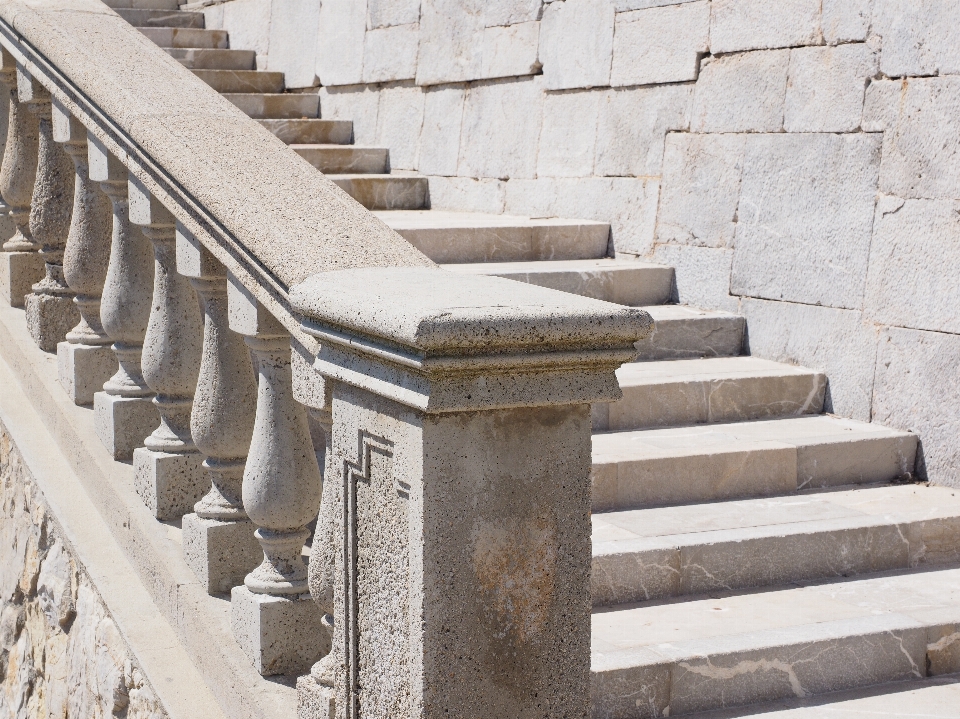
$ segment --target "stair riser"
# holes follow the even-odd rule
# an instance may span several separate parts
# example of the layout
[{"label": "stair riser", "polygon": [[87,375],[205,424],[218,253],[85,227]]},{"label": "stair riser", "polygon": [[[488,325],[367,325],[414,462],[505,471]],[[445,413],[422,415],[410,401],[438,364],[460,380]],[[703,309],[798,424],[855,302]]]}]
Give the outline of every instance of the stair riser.
[{"label": "stair riser", "polygon": [[218,92],[225,93],[281,93],[284,88],[284,78],[282,73],[276,72],[199,70],[195,70],[194,74]]},{"label": "stair riser", "polygon": [[322,172],[330,174],[340,173],[345,174],[384,174],[389,172],[389,151],[384,148],[358,148],[347,146],[344,147],[328,148],[293,147],[293,149],[313,166]]},{"label": "stair riser", "polygon": [[286,94],[274,95],[252,94],[242,94],[236,95],[226,94],[223,96],[250,117],[256,119],[287,119],[316,118],[319,114],[319,96],[311,94]]},{"label": "stair riser", "polygon": [[369,210],[410,210],[426,208],[427,200],[427,178],[413,177],[342,178],[331,175],[332,180],[352,197]]},{"label": "stair riser", "polygon": [[657,322],[653,331],[649,337],[637,343],[638,360],[688,359],[703,357],[723,357],[740,355],[743,343],[744,319],[740,317],[702,317],[688,319]]},{"label": "stair riser", "polygon": [[492,275],[627,306],[637,306],[661,304],[669,300],[673,281],[673,268],[644,267],[633,269],[600,270],[593,272],[529,272],[489,273]]},{"label": "stair riser", "polygon": [[439,264],[595,259],[606,256],[609,233],[608,225],[561,226],[551,225],[543,227],[507,227],[457,228],[455,242],[451,237],[451,230],[443,228],[397,228],[399,233],[422,252]]},{"label": "stair riser", "polygon": [[200,69],[223,70],[255,70],[256,53],[252,51],[238,50],[198,49],[166,48],[167,52],[187,68],[193,70]]},{"label": "stair riser", "polygon": [[212,49],[229,49],[229,36],[227,31],[188,28],[150,27],[137,28],[153,42],[163,48],[189,48]]},{"label": "stair riser", "polygon": [[204,17],[202,13],[130,8],[117,8],[118,14],[134,27],[171,27],[204,29]]},{"label": "stair riser", "polygon": [[348,121],[316,120],[260,120],[261,124],[283,142],[287,144],[349,144],[352,140],[352,122]]},{"label": "stair riser", "polygon": [[124,8],[141,9],[148,9],[178,11],[179,7],[178,0],[106,0],[105,4],[109,7],[116,9]]}]

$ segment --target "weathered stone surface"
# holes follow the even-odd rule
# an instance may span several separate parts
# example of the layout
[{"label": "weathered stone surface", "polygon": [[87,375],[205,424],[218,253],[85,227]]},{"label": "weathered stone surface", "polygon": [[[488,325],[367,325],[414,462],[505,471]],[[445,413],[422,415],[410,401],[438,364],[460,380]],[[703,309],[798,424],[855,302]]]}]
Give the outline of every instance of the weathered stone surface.
[{"label": "weathered stone surface", "polygon": [[142,446],[145,439],[157,425],[159,416],[156,408],[149,397],[122,397],[99,391],[94,394],[95,426],[97,434],[110,454],[115,459],[131,459],[135,449]]},{"label": "weathered stone surface", "polygon": [[744,149],[746,138],[738,134],[701,135],[684,133],[669,133],[666,139],[662,171],[660,207],[657,222],[657,241],[713,247],[731,247],[734,239],[739,201]]},{"label": "weathered stone surface", "polygon": [[899,108],[899,101],[904,88],[904,81],[896,80],[874,80],[870,81],[866,88],[861,129],[867,132],[881,132],[889,129],[893,130],[898,120]]},{"label": "weathered stone surface", "polygon": [[504,213],[507,183],[498,179],[462,177],[449,177],[437,176],[430,178],[430,203],[432,209],[457,211],[482,212],[495,214]]},{"label": "weathered stone surface", "polygon": [[387,87],[380,91],[379,105],[377,117],[377,135],[376,144],[390,149],[390,163],[392,170],[416,169],[418,144],[424,116],[424,93],[421,88],[411,85]]},{"label": "weathered stone surface", "polygon": [[319,28],[317,39],[315,73],[323,86],[351,85],[362,82],[364,53],[364,38],[366,27],[366,3],[350,0],[326,0],[321,4],[318,18]]},{"label": "weathered stone surface", "polygon": [[731,289],[733,294],[846,308],[861,307],[871,237],[880,151],[879,136],[863,134],[849,135],[816,134],[794,135],[751,135],[746,142]]},{"label": "weathered stone surface", "polygon": [[[597,137],[597,125],[599,94],[588,90],[546,94],[543,104],[543,116],[537,165],[537,177],[580,177],[593,175],[595,149]],[[576,118],[576,122],[571,122],[571,118]]]},{"label": "weathered stone surface", "polygon": [[540,35],[540,61],[542,66],[546,89],[566,89],[604,86],[609,84],[613,48],[615,13],[611,0],[567,0],[548,5],[544,11]]},{"label": "weathered stone surface", "polygon": [[881,191],[906,198],[953,199],[960,197],[960,76],[908,80],[900,97],[898,121],[891,131],[885,132],[880,184]]},{"label": "weathered stone surface", "polygon": [[784,0],[778,4],[775,10],[764,0],[715,0],[712,4],[712,20],[710,32],[710,44],[712,53],[726,53],[747,50],[799,46],[816,44],[820,37],[820,0]]},{"label": "weathered stone surface", "polygon": [[483,15],[485,3],[481,0],[422,0],[420,22],[420,45],[416,81],[418,85],[430,85],[471,80],[478,77],[481,69],[482,36],[484,28]]},{"label": "weathered stone surface", "polygon": [[95,346],[62,342],[57,346],[58,375],[60,383],[67,395],[78,405],[92,405],[95,393],[101,390],[104,384],[117,370],[117,362],[110,346]]},{"label": "weathered stone surface", "polygon": [[877,331],[873,325],[864,321],[860,312],[784,302],[773,302],[743,298],[742,305],[748,328],[748,348],[751,355],[802,365],[825,372],[829,380],[825,402],[825,411],[866,421],[870,421],[877,347]]},{"label": "weathered stone surface", "polygon": [[191,512],[183,516],[183,546],[184,558],[208,593],[229,593],[233,587],[242,585],[244,577],[263,560],[263,552],[254,535],[255,526],[249,521],[224,521],[202,518]]},{"label": "weathered stone surface", "polygon": [[419,39],[419,23],[396,25],[366,31],[364,37],[363,71],[363,83],[374,83],[413,79],[416,74]]},{"label": "weathered stone surface", "polygon": [[39,347],[46,352],[56,352],[57,344],[63,341],[67,334],[80,320],[80,314],[71,296],[31,293],[25,296],[24,305],[28,329]]},{"label": "weathered stone surface", "polygon": [[321,116],[326,120],[336,120],[353,121],[353,139],[356,144],[369,145],[376,143],[377,134],[380,90],[375,87],[367,87],[360,85],[339,87],[321,87],[319,91]]},{"label": "weathered stone surface", "polygon": [[273,0],[233,0],[226,3],[204,8],[205,27],[228,30],[232,47],[256,52],[258,68],[266,68],[270,37],[270,20]]},{"label": "weathered stone surface", "polygon": [[616,15],[616,23],[610,84],[614,86],[641,85],[688,81],[697,79],[700,56],[708,50],[710,26],[710,2],[700,1],[622,13]]},{"label": "weathered stone surface", "polygon": [[536,168],[537,141],[540,133],[540,116],[543,99],[542,84],[539,78],[510,81],[495,81],[471,86],[467,92],[464,107],[458,175],[471,177],[514,178],[530,178],[535,176]]},{"label": "weathered stone surface", "polygon": [[42,257],[36,252],[0,252],[0,296],[13,307],[23,307],[26,296],[32,293],[32,285],[44,277],[45,269],[45,264]]},{"label": "weathered stone surface", "polygon": [[873,6],[873,0],[824,0],[822,4],[822,12],[821,23],[824,40],[829,44],[861,41],[866,39],[870,25]]},{"label": "weathered stone surface", "polygon": [[784,114],[784,129],[790,132],[850,132],[860,127],[863,110],[865,81],[877,73],[877,55],[869,45],[856,43],[832,47],[811,47],[794,49],[791,54]]},{"label": "weathered stone surface", "polygon": [[787,80],[790,50],[772,50],[716,57],[701,63],[700,77],[697,83],[690,129],[694,132],[776,132],[783,128],[783,104]]},{"label": "weathered stone surface", "polygon": [[700,308],[721,310],[735,313],[739,311],[739,299],[729,295],[731,269],[733,258],[733,250],[724,248],[698,247],[670,244],[657,244],[653,257],[654,261],[675,268],[675,295],[672,299],[683,304]]},{"label": "weathered stone surface", "polygon": [[873,32],[882,37],[883,47],[880,66],[882,74],[891,77],[916,76],[957,73],[960,69],[960,58],[956,51],[960,38],[960,7],[955,3],[938,0],[878,0],[874,8]]},{"label": "weathered stone surface", "polygon": [[488,0],[484,8],[483,20],[486,27],[506,26],[538,20],[542,4],[541,0]]},{"label": "weathered stone surface", "polygon": [[960,319],[955,310],[958,287],[956,273],[952,271],[955,256],[960,248],[960,202],[940,200],[903,200],[891,197],[882,197],[877,206],[864,305],[865,316],[881,324],[960,334]]},{"label": "weathered stone surface", "polygon": [[482,42],[480,78],[492,78],[518,76],[534,74],[540,67],[538,59],[540,24],[537,20],[505,26],[485,27],[482,36]]},{"label": "weathered stone surface", "polygon": [[267,70],[284,72],[287,88],[297,88],[310,87],[317,84],[316,72],[319,19],[319,4],[313,0],[287,0],[272,4],[270,22],[270,40]]},{"label": "weathered stone surface", "polygon": [[150,450],[144,447],[139,447],[132,452],[135,472],[135,489],[151,513],[159,520],[171,520],[178,519],[192,510],[194,506],[209,490],[209,479],[202,465],[203,458],[197,451],[181,454]]},{"label": "weathered stone surface", "polygon": [[[421,0],[366,0],[367,23],[369,29],[373,29],[419,22]],[[362,6],[362,2],[357,4]]]},{"label": "weathered stone surface", "polygon": [[675,5],[688,2],[698,1],[700,0],[613,0],[615,9],[618,13],[627,11],[657,7]]},{"label": "weathered stone surface", "polygon": [[690,85],[672,85],[664,87],[627,89],[610,89],[600,96],[595,173],[599,175],[624,176],[655,176],[661,173],[665,136],[668,130],[684,130],[688,128],[693,89]]},{"label": "weathered stone surface", "polygon": [[[461,131],[465,91],[464,87],[455,85],[427,89],[424,98],[423,123],[420,140],[417,170],[424,174],[449,176],[456,175],[459,157]],[[431,196],[435,187],[431,181]]]}]

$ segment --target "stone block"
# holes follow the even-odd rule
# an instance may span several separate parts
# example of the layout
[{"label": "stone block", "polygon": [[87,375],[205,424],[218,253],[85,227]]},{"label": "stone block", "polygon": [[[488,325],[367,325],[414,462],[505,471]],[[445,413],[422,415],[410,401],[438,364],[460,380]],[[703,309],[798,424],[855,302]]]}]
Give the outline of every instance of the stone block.
[{"label": "stone block", "polygon": [[789,132],[849,132],[861,127],[866,80],[877,73],[877,55],[868,44],[857,43],[831,47],[796,48],[791,53],[784,113],[784,128]]},{"label": "stone block", "polygon": [[904,81],[898,80],[874,80],[870,81],[866,88],[861,129],[867,132],[881,132],[894,129],[898,118],[900,97],[905,88]]},{"label": "stone block", "polygon": [[441,210],[479,212],[499,214],[504,212],[507,183],[498,179],[486,178],[454,177],[435,176],[430,178],[430,209]]},{"label": "stone block", "polygon": [[233,0],[221,5],[204,9],[205,16],[209,17],[208,13],[218,8],[222,8],[222,14],[218,24],[211,24],[208,19],[206,27],[222,29],[229,31],[231,47],[255,51],[257,55],[257,67],[265,68],[270,45],[270,22],[272,7],[272,0]]},{"label": "stone block", "polygon": [[94,394],[95,429],[98,437],[114,459],[121,460],[130,460],[135,449],[142,446],[145,439],[159,425],[159,414],[150,397],[120,397],[100,391]]},{"label": "stone block", "polygon": [[95,393],[101,391],[104,384],[117,370],[117,361],[110,346],[94,346],[62,342],[57,345],[58,373],[60,385],[75,404],[82,406],[93,405]]},{"label": "stone block", "polygon": [[960,72],[960,55],[956,50],[960,42],[960,4],[946,0],[877,0],[874,9],[872,32],[882,37],[883,49],[880,65],[881,72],[888,77],[942,75]]},{"label": "stone block", "polygon": [[486,27],[507,26],[538,20],[540,15],[542,4],[541,0],[488,0],[484,6],[483,15],[483,22]]},{"label": "stone block", "polygon": [[411,170],[416,168],[419,139],[424,117],[424,89],[413,85],[387,87],[380,91],[379,105],[377,117],[377,145],[390,148],[390,165],[392,170]]},{"label": "stone block", "polygon": [[413,79],[416,74],[419,37],[419,23],[396,25],[366,31],[364,38],[363,69],[362,74],[364,83],[374,83]]},{"label": "stone block", "polygon": [[717,57],[701,63],[700,76],[696,86],[690,131],[697,132],[779,132],[783,127],[783,105],[787,80],[790,50],[772,50]]},{"label": "stone block", "polygon": [[59,343],[65,340],[67,334],[80,320],[80,314],[71,295],[53,295],[32,293],[25,296],[25,311],[27,327],[32,337],[40,349],[46,352],[55,352]]},{"label": "stone block", "polygon": [[746,141],[731,287],[732,294],[845,308],[861,308],[869,254],[880,157],[880,137],[868,134],[750,135]]},{"label": "stone block", "polygon": [[659,182],[651,178],[588,178],[544,178],[536,180],[511,180],[506,187],[506,213],[539,217],[562,216],[611,222],[611,240],[617,253],[645,256],[652,250]]},{"label": "stone block", "polygon": [[[417,23],[420,16],[420,0],[366,0],[367,28],[373,29]],[[362,6],[364,2],[356,3]]]},{"label": "stone block", "polygon": [[658,244],[654,250],[653,261],[675,268],[675,297],[672,299],[686,305],[735,313],[739,311],[739,299],[729,295],[730,279],[733,257],[733,249],[706,247],[697,247],[669,244]]},{"label": "stone block", "polygon": [[354,0],[325,0],[321,3],[318,18],[319,31],[317,37],[315,73],[323,86],[353,85],[362,81],[366,25],[367,19],[366,2]]},{"label": "stone block", "polygon": [[488,27],[483,30],[480,78],[493,78],[519,76],[536,74],[540,67],[538,59],[540,24],[537,20],[505,26]]},{"label": "stone block", "polygon": [[480,76],[481,65],[484,0],[422,0],[420,22],[420,43],[416,81],[418,85],[431,85],[472,80]]},{"label": "stone block", "polygon": [[546,90],[598,87],[609,85],[613,49],[615,13],[611,0],[567,0],[552,3],[545,8],[541,25],[540,56]]},{"label": "stone block", "polygon": [[756,356],[799,365],[825,372],[829,382],[825,398],[825,411],[855,419],[870,421],[874,385],[874,369],[877,351],[877,331],[874,326],[864,321],[861,312],[785,302],[774,302],[744,298],[740,304],[747,321],[749,353]]},{"label": "stone block", "polygon": [[531,178],[535,176],[537,152],[543,96],[540,77],[515,80],[497,80],[472,86],[466,91],[460,144],[461,148],[458,175],[471,177],[514,178]]},{"label": "stone block", "polygon": [[960,200],[905,200],[882,196],[877,205],[864,305],[864,316],[881,324],[960,334],[960,317],[956,313],[957,295],[956,261],[960,250]]},{"label": "stone block", "polygon": [[940,77],[908,80],[899,99],[899,111],[898,120],[892,130],[884,133],[884,145],[880,184],[881,191],[905,198],[936,199],[960,199],[960,87],[960,77]]},{"label": "stone block", "polygon": [[592,91],[571,91],[559,93],[548,93],[543,100],[543,115],[537,164],[537,177],[581,177],[593,174],[597,129],[598,105],[600,94]]},{"label": "stone block", "polygon": [[683,305],[662,305],[646,308],[654,320],[654,330],[648,338],[635,343],[638,353],[637,360],[665,360],[707,358],[737,356],[741,355],[744,333],[744,321],[742,317],[722,311],[709,310]]},{"label": "stone block", "polygon": [[821,27],[824,39],[828,44],[863,41],[867,38],[870,23],[874,0],[823,0],[822,7]]},{"label": "stone block", "polygon": [[[417,169],[423,174],[452,176],[456,175],[458,163],[465,91],[464,86],[443,86],[428,89],[424,96],[423,126],[421,131]],[[433,187],[431,182],[431,195]]]},{"label": "stone block", "polygon": [[698,2],[701,0],[613,0],[615,9],[617,13],[635,10],[675,5],[690,2]]},{"label": "stone block", "polygon": [[616,23],[610,84],[616,86],[657,84],[697,80],[700,57],[709,50],[710,2],[700,1],[621,13],[616,16]]},{"label": "stone block", "polygon": [[599,175],[618,176],[655,176],[661,174],[662,168],[665,136],[669,130],[684,130],[688,128],[693,89],[690,85],[671,85],[653,88],[610,89],[600,96],[595,173]]},{"label": "stone block", "polygon": [[317,51],[319,40],[319,21],[320,3],[315,0],[286,0],[272,4],[270,22],[269,51],[266,70],[284,72],[286,88],[300,88],[311,87],[317,84]]},{"label": "stone block", "polygon": [[353,121],[353,142],[360,145],[371,145],[376,142],[380,92],[378,88],[359,85],[338,87],[320,87],[319,92],[321,117],[326,120],[338,120]]},{"label": "stone block", "polygon": [[209,477],[202,466],[203,456],[196,452],[179,454],[155,451],[140,446],[133,451],[136,491],[153,515],[160,520],[176,520],[193,510],[194,505],[209,491]]},{"label": "stone block", "polygon": [[732,247],[736,229],[744,151],[746,137],[734,134],[702,135],[683,133],[669,133],[666,139],[663,162],[660,204],[657,222],[657,241],[712,247]]},{"label": "stone block", "polygon": [[817,44],[820,39],[820,18],[821,0],[782,0],[773,8],[767,0],[715,0],[712,4],[712,19],[710,31],[711,53],[727,53],[747,50],[791,47]]},{"label": "stone block", "polygon": [[253,593],[244,586],[237,586],[231,590],[231,621],[234,637],[262,676],[283,674],[297,675],[306,673],[315,662],[330,650],[329,636],[322,626],[322,613],[309,595],[281,597]]},{"label": "stone block", "polygon": [[245,576],[259,565],[263,558],[263,552],[254,535],[255,526],[249,521],[223,521],[201,518],[191,512],[182,516],[182,538],[184,558],[208,593],[213,594],[230,592],[234,587],[242,585]]},{"label": "stone block", "polygon": [[19,308],[24,306],[24,297],[32,292],[31,286],[43,278],[45,264],[41,256],[35,252],[0,252],[0,295],[10,306]]}]

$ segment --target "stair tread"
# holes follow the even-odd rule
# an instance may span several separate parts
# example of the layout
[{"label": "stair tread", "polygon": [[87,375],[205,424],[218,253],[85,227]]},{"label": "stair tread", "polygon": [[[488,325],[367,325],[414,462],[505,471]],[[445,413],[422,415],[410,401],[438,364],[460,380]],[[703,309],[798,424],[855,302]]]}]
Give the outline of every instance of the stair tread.
[{"label": "stair tread", "polygon": [[599,258],[595,259],[551,260],[539,260],[508,262],[464,263],[450,263],[442,265],[450,270],[474,274],[497,274],[502,276],[510,274],[523,274],[532,272],[545,273],[593,272],[604,271],[625,271],[660,270],[672,272],[671,268],[653,263],[619,260],[612,258]]},{"label": "stair tread", "polygon": [[646,306],[642,309],[650,313],[655,321],[663,321],[686,320],[704,318],[731,318],[742,319],[738,314],[717,310],[708,310],[686,305],[672,304]]},{"label": "stair tread", "polygon": [[797,376],[815,375],[817,371],[798,366],[751,356],[704,358],[688,360],[664,360],[626,364],[617,370],[617,377],[622,387],[656,384],[675,381],[716,380],[758,377]]},{"label": "stair tread", "polygon": [[415,211],[386,211],[374,213],[393,229],[408,229],[431,228],[439,229],[456,228],[484,228],[588,225],[609,227],[609,223],[586,220],[576,220],[553,217],[537,218],[514,215],[432,210],[419,210]]},{"label": "stair tread", "polygon": [[387,151],[387,148],[369,145],[346,145],[326,143],[327,144],[304,144],[292,143],[287,146],[294,150],[309,150],[342,152],[347,151],[359,151],[363,152],[372,151]]},{"label": "stair tread", "polygon": [[371,173],[367,174],[359,173],[344,173],[326,174],[331,180],[341,179],[350,179],[374,181],[406,180],[417,179],[422,179],[426,180],[426,177],[420,173],[408,171],[394,171],[390,173]]}]

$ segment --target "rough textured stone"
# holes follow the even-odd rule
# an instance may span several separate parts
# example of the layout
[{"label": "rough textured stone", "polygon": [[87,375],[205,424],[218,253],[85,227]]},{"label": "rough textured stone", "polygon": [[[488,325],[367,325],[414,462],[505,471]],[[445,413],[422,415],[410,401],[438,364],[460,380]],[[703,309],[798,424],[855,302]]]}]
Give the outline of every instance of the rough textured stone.
[{"label": "rough textured stone", "polygon": [[432,209],[441,210],[480,212],[495,214],[504,213],[507,183],[498,179],[461,177],[441,177],[430,177],[430,201]]},{"label": "rough textured stone", "polygon": [[866,39],[870,25],[873,6],[873,0],[824,0],[822,4],[822,16],[821,21],[824,40],[830,44],[861,41]]},{"label": "rough textured stone", "polygon": [[906,198],[941,199],[954,199],[960,197],[960,76],[908,80],[900,97],[898,121],[891,131],[885,132],[880,184],[881,191]]},{"label": "rough textured stone", "polygon": [[741,135],[700,135],[684,133],[671,133],[667,135],[664,153],[660,204],[657,222],[657,241],[714,247],[731,247],[734,239],[739,201],[745,137]]},{"label": "rough textured stone", "polygon": [[537,20],[505,26],[486,27],[483,32],[482,41],[480,78],[492,78],[518,76],[534,74],[540,67],[538,59],[540,24]]},{"label": "rough textured stone", "polygon": [[783,105],[787,79],[790,50],[772,50],[716,57],[702,63],[700,77],[697,83],[691,121],[691,131],[696,132],[777,132],[783,128]]},{"label": "rough textured stone", "polygon": [[873,32],[881,36],[883,41],[880,69],[883,74],[890,77],[916,76],[957,73],[960,69],[960,58],[956,51],[960,38],[960,6],[952,2],[940,0],[877,0],[874,10]]},{"label": "rough textured stone", "polygon": [[71,296],[56,296],[44,294],[32,293],[25,296],[24,304],[28,329],[40,348],[46,352],[56,352],[57,344],[65,339],[67,333],[80,321],[80,314]]},{"label": "rough textured stone", "polygon": [[0,252],[0,295],[11,307],[23,307],[25,297],[31,293],[32,285],[43,278],[45,273],[45,265],[42,257],[36,252]]},{"label": "rough textured stone", "polygon": [[58,372],[60,383],[67,395],[78,405],[92,405],[95,393],[101,390],[103,386],[118,369],[117,360],[109,346],[94,346],[62,342],[57,346]]},{"label": "rough textured stone", "polygon": [[363,73],[363,83],[374,83],[413,79],[416,74],[419,39],[419,23],[396,25],[367,31],[364,36]]},{"label": "rough textured stone", "polygon": [[413,85],[389,87],[381,90],[377,118],[377,137],[376,144],[390,149],[390,168],[400,170],[416,168],[418,143],[424,117],[424,93],[422,89]]},{"label": "rough textured stone", "polygon": [[820,0],[784,0],[776,5],[775,12],[766,0],[715,0],[712,4],[712,21],[710,31],[710,44],[712,53],[726,53],[747,50],[786,47],[816,44],[820,37]]},{"label": "rough textured stone", "polygon": [[320,6],[315,0],[286,0],[272,4],[270,26],[270,46],[266,70],[283,72],[287,88],[311,87],[317,84],[316,67],[317,61],[316,50],[318,43],[319,14]]},{"label": "rough textured stone", "polygon": [[[597,137],[597,125],[599,94],[591,91],[573,91],[569,92],[546,94],[543,105],[543,115],[537,164],[537,176],[542,177],[570,177],[593,175],[595,149]],[[572,124],[571,118],[577,118]]]},{"label": "rough textured stone", "polygon": [[366,0],[367,22],[368,28],[372,29],[409,24],[419,22],[421,0]]},{"label": "rough textured stone", "polygon": [[321,87],[319,92],[321,117],[328,120],[345,120],[352,121],[354,143],[362,145],[371,145],[376,142],[378,122],[379,100],[380,92],[377,88],[356,85],[341,87]]},{"label": "rough textured stone", "polygon": [[[465,89],[461,86],[447,86],[427,89],[424,98],[423,123],[417,168],[419,172],[429,175],[440,175],[449,176],[456,175],[459,156]],[[431,184],[431,197],[434,193],[433,182]]]},{"label": "rough textured stone", "polygon": [[232,47],[257,52],[257,67],[265,68],[269,49],[272,0],[232,0],[232,1],[204,9],[205,27],[212,29],[228,30]]},{"label": "rough textured stone", "polygon": [[483,19],[486,27],[501,26],[506,26],[538,20],[542,4],[541,0],[490,0],[485,4]]},{"label": "rough textured stone", "polygon": [[865,93],[863,113],[861,128],[867,132],[881,132],[889,129],[893,130],[897,122],[899,111],[899,101],[904,88],[904,82],[897,80],[871,80],[867,86]]},{"label": "rough textured stone", "polygon": [[548,5],[544,11],[540,35],[540,61],[542,66],[546,89],[566,89],[604,86],[609,84],[613,48],[615,13],[611,0],[567,0]]},{"label": "rough textured stone", "polygon": [[665,134],[670,130],[686,130],[689,126],[689,116],[693,90],[691,86],[678,85],[653,88],[613,89],[604,92],[600,98],[595,172],[599,175],[622,176],[655,176],[662,173]]},{"label": "rough textured stone", "polygon": [[675,295],[672,299],[686,305],[735,313],[739,311],[739,299],[729,295],[730,275],[734,253],[731,249],[707,247],[696,247],[668,244],[657,244],[653,256],[654,261],[675,268]]},{"label": "rough textured stone", "polygon": [[540,132],[541,105],[543,101],[542,85],[539,79],[523,79],[514,81],[495,81],[471,86],[466,95],[460,144],[461,148],[458,175],[471,177],[516,178],[529,178],[535,176],[537,143]]},{"label": "rough textured stone", "polygon": [[482,36],[484,28],[483,17],[485,2],[481,0],[422,0],[420,23],[420,45],[416,81],[420,85],[430,85],[471,80],[478,77],[481,69]]},{"label": "rough textured stone", "polygon": [[731,291],[736,294],[845,308],[861,308],[871,237],[880,151],[879,137],[875,135],[751,135],[746,142]]},{"label": "rough textured stone", "polygon": [[159,520],[171,520],[178,519],[192,510],[194,506],[209,490],[209,479],[202,465],[203,457],[196,452],[180,454],[150,450],[143,447],[139,447],[132,452],[135,471],[135,489],[151,513]]},{"label": "rough textured stone", "polygon": [[323,86],[352,85],[362,81],[365,46],[364,38],[366,27],[366,3],[353,0],[324,0],[320,6],[318,23],[319,27],[317,38],[315,74]]},{"label": "rough textured stone", "polygon": [[97,434],[107,450],[114,459],[132,459],[134,449],[142,446],[145,439],[158,424],[159,416],[156,408],[149,397],[122,397],[99,391],[94,394],[95,424]]},{"label": "rough textured stone", "polygon": [[233,587],[242,585],[245,576],[256,568],[263,559],[263,552],[254,535],[256,527],[249,521],[224,521],[202,518],[191,512],[183,516],[183,553],[186,561],[208,593],[229,593]]},{"label": "rough textured stone", "polygon": [[708,51],[710,23],[710,3],[705,1],[686,3],[617,14],[610,84],[616,86],[656,84],[697,80],[700,56]]},{"label": "rough textured stone", "polygon": [[877,54],[866,44],[846,44],[841,46],[818,48],[811,47],[794,49],[791,54],[784,113],[784,128],[789,132],[850,132],[860,127],[863,111],[865,82],[877,72]]}]

